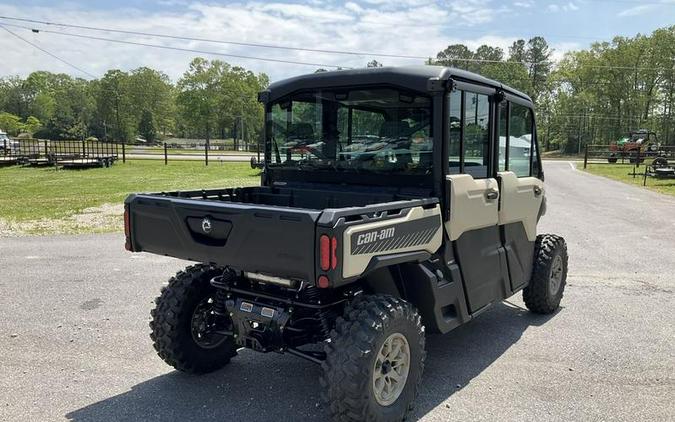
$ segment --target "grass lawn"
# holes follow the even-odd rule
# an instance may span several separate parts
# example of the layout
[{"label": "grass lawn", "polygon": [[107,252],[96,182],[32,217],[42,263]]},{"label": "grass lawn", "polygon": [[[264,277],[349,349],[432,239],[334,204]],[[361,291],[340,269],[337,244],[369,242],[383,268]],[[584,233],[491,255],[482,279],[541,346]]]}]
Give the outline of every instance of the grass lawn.
[{"label": "grass lawn", "polygon": [[[632,177],[633,166],[629,164],[593,164],[589,163],[586,170],[590,173],[606,177],[630,184],[640,186],[643,184],[643,176],[639,175],[634,178]],[[675,195],[675,179],[659,179],[648,177],[646,187],[651,190],[666,194]],[[643,165],[638,168],[637,173],[643,173],[645,168]],[[580,164],[578,168],[583,168]]]},{"label": "grass lawn", "polygon": [[[78,170],[57,170],[53,168],[11,167],[0,168],[0,221],[4,221],[5,231],[11,232],[11,226],[20,227],[19,232],[34,233],[47,233],[99,231],[109,231],[114,229],[103,227],[88,227],[75,220],[72,224],[30,224],[39,221],[66,220],[81,212],[108,204],[116,205],[114,214],[119,214],[123,200],[130,193],[252,185],[259,184],[259,170],[250,168],[249,163],[213,163],[207,167],[201,162],[170,162],[168,166],[158,160],[131,160],[126,163],[119,162],[109,168]],[[115,215],[115,221],[120,215]]]}]

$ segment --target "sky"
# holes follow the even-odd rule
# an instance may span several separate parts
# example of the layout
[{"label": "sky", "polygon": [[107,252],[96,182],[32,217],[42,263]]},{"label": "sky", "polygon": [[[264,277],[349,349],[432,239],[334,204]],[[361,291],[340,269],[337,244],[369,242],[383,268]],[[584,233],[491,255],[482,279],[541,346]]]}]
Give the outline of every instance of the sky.
[{"label": "sky", "polygon": [[[26,40],[75,65],[79,70],[69,66],[0,28],[0,77],[12,75],[25,76],[36,69],[67,73],[85,78],[100,77],[109,69],[130,70],[144,65],[163,71],[175,82],[184,73],[193,57],[217,58],[253,71],[267,73],[273,81],[314,71],[320,66],[364,67],[369,60],[376,59],[385,65],[421,64],[423,60],[371,56],[375,53],[432,57],[450,44],[463,43],[473,48],[486,44],[506,49],[515,39],[543,35],[554,50],[554,59],[559,59],[567,51],[588,48],[593,41],[611,40],[614,35],[632,36],[675,24],[675,0],[447,0],[443,1],[415,0],[375,0],[243,1],[121,0],[111,1],[89,0],[48,1],[40,0],[0,1],[0,16],[29,19],[102,28],[216,40],[358,52],[364,54],[346,55],[252,47],[76,29],[0,19],[0,25],[21,25],[5,27]],[[310,63],[303,65],[176,51],[79,38],[45,32],[33,33],[31,28],[227,54]]]}]

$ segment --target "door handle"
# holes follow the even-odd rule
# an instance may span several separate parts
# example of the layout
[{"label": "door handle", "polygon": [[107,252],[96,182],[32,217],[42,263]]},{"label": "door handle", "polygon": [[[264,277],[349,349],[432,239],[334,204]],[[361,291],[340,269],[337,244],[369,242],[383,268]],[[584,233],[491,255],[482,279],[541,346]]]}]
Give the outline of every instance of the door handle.
[{"label": "door handle", "polygon": [[499,192],[496,190],[490,190],[486,192],[485,197],[486,199],[490,201],[498,199],[499,195]]},{"label": "door handle", "polygon": [[543,191],[539,186],[534,186],[534,189],[533,187],[535,197],[537,197],[541,195]]}]

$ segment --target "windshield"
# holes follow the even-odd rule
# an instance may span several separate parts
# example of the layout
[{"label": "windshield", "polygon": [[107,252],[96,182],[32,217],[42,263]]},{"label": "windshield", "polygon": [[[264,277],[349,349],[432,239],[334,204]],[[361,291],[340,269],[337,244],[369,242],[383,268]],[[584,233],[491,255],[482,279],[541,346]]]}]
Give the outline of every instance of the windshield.
[{"label": "windshield", "polygon": [[431,98],[390,88],[368,89],[308,92],[296,94],[272,104],[267,115],[268,133],[267,148],[269,167],[274,168],[384,173],[413,174],[427,174],[432,170]]}]

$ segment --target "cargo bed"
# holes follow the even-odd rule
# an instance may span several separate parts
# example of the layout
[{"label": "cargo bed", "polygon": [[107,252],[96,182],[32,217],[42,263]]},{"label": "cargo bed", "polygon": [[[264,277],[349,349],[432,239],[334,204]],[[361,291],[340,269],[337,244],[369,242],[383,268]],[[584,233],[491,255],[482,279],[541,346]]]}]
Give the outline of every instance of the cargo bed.
[{"label": "cargo bed", "polygon": [[302,280],[314,280],[316,271],[317,226],[332,227],[341,219],[356,222],[361,219],[387,218],[383,211],[422,205],[435,201],[420,198],[420,192],[395,190],[389,191],[355,191],[352,185],[349,191],[337,189],[323,190],[315,188],[287,187],[253,187],[130,195],[125,202],[127,233],[131,250],[148,252],[195,261],[211,263],[222,266],[229,265],[238,270],[268,274]]}]

